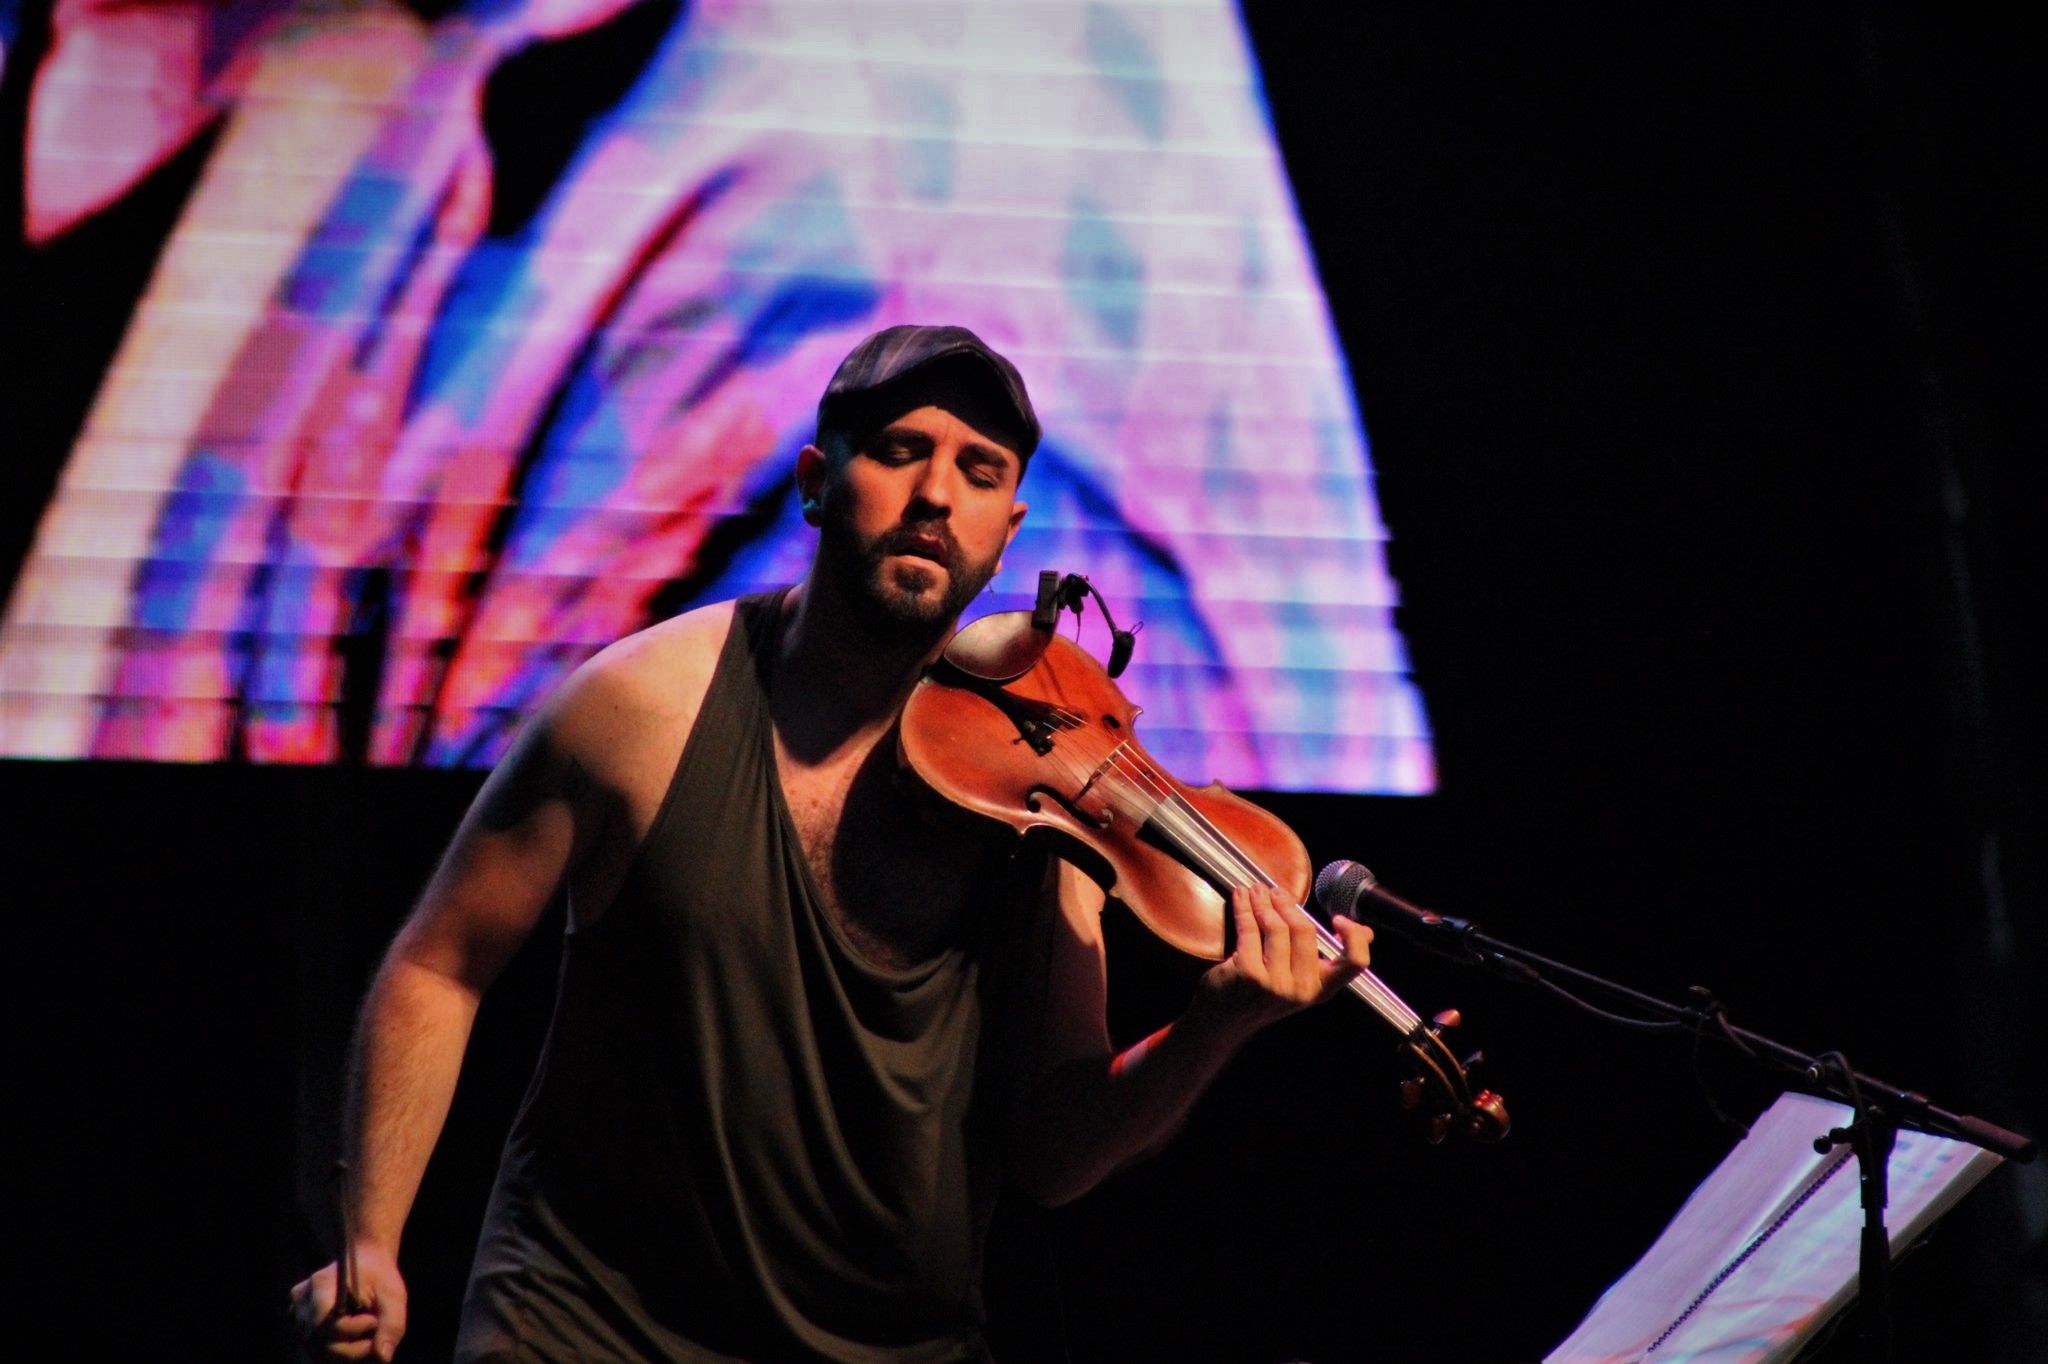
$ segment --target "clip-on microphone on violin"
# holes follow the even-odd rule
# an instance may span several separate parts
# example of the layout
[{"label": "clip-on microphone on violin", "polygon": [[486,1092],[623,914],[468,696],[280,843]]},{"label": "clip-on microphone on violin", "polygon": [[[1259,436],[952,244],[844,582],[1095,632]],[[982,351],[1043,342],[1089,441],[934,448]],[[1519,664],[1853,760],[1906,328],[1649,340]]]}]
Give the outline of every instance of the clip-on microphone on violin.
[{"label": "clip-on microphone on violin", "polygon": [[1060,609],[1072,610],[1078,618],[1088,595],[1093,595],[1113,638],[1107,673],[1113,680],[1125,670],[1132,656],[1137,628],[1120,630],[1100,593],[1082,575],[1043,570],[1039,575],[1036,599],[1032,612],[1012,611],[983,617],[955,635],[944,653],[944,663],[981,682],[1009,683],[1038,665],[1054,642]]},{"label": "clip-on microphone on violin", "polygon": [[1110,678],[1118,678],[1127,667],[1134,651],[1135,635],[1142,624],[1130,630],[1119,630],[1102,594],[1082,575],[1069,573],[1062,577],[1058,571],[1048,569],[1040,572],[1031,624],[1034,630],[1049,633],[1056,627],[1059,611],[1063,608],[1071,611],[1079,618],[1087,596],[1092,595],[1111,634],[1112,648],[1105,668]]}]

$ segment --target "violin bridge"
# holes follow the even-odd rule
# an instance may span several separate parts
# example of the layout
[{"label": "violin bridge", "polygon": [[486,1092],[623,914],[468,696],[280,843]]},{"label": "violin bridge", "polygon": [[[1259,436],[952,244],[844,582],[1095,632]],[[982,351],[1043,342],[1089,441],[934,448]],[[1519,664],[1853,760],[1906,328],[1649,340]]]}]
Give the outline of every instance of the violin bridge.
[{"label": "violin bridge", "polygon": [[1100,781],[1116,764],[1119,756],[1128,744],[1127,739],[1115,747],[1091,772],[1069,802],[1073,808],[1101,828],[1107,829],[1115,822],[1114,803],[1105,795],[1091,796]]}]

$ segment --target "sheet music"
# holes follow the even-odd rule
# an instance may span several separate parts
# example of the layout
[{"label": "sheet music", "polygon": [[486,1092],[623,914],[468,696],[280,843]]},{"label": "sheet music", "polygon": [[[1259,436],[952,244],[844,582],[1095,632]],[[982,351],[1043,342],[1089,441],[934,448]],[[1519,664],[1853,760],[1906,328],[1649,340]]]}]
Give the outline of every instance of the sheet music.
[{"label": "sheet music", "polygon": [[[1854,1114],[1842,1104],[1789,1093],[1778,1100],[1693,1194],[1643,1257],[1608,1290],[1573,1334],[1546,1358],[1545,1364],[1726,1364],[1789,1359],[1856,1294],[1862,1214],[1856,1158],[1845,1148],[1817,1154],[1812,1141],[1851,1122]],[[1888,1165],[1889,1197],[1885,1220],[1894,1259],[2002,1160],[1968,1143],[1901,1130]]]}]

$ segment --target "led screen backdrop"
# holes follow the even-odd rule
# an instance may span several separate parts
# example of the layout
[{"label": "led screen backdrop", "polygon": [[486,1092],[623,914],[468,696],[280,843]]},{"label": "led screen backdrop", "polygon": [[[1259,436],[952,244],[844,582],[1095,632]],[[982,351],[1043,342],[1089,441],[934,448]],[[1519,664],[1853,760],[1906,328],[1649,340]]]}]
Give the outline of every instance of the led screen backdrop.
[{"label": "led screen backdrop", "polygon": [[1024,491],[1032,509],[989,605],[1018,605],[1043,567],[1086,572],[1143,632],[1127,681],[1151,748],[1175,771],[1258,788],[1420,792],[1434,784],[1426,723],[1397,632],[1363,433],[1234,8],[1217,0],[1113,4],[749,0],[511,0],[434,6],[334,0],[56,0],[21,130],[30,253],[115,210],[149,176],[189,181],[18,574],[0,631],[0,748],[10,755],[444,765],[490,763],[534,702],[601,645],[677,609],[800,577],[811,547],[787,484],[825,379],[855,339],[899,320],[969,325],[1019,362],[1048,431]]}]

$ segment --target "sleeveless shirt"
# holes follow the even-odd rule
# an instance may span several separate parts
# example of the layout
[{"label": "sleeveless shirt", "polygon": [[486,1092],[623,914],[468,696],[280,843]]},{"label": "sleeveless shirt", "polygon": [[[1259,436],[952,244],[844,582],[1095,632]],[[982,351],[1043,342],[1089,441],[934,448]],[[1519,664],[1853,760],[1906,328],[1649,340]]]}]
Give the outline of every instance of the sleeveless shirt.
[{"label": "sleeveless shirt", "polygon": [[[822,902],[779,786],[767,694],[782,593],[740,599],[711,683],[662,804],[612,906],[588,928],[568,933],[549,1036],[506,1145],[464,1303],[457,1358],[468,1360],[725,1360],[950,1361],[981,1358],[980,1247],[995,1188],[995,1103],[976,1089],[994,1087],[981,1043],[987,918],[968,913],[960,938],[907,970],[880,968],[857,952]],[[994,913],[1020,878],[995,858],[978,890]]]}]

